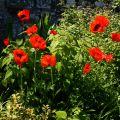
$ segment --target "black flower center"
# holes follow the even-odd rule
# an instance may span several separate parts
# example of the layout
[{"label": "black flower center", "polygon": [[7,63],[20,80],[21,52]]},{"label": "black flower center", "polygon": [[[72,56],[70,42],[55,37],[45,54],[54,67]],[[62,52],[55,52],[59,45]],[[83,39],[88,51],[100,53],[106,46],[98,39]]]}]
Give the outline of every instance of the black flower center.
[{"label": "black flower center", "polygon": [[100,27],[101,25],[100,24],[96,24],[94,28],[94,31],[97,31]]},{"label": "black flower center", "polygon": [[27,17],[24,15],[19,16],[22,18]]},{"label": "black flower center", "polygon": [[17,56],[21,58],[22,56],[22,54],[17,54]]}]

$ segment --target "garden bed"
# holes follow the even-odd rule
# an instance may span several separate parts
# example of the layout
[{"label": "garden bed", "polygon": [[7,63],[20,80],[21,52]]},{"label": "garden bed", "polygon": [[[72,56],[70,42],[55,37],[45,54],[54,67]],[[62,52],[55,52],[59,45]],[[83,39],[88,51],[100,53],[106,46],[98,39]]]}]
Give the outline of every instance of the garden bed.
[{"label": "garden bed", "polygon": [[0,102],[1,107],[0,112],[0,118],[3,120],[7,119],[20,120],[25,120],[29,119],[34,120],[120,120],[120,74],[119,76],[120,68],[120,14],[114,14],[109,10],[103,10],[100,8],[90,9],[92,8],[82,8],[80,11],[74,8],[70,8],[65,10],[61,17],[59,25],[49,26],[49,16],[44,16],[39,22],[29,24],[31,11],[27,10],[20,11],[17,15],[21,22],[23,26],[23,32],[17,36],[24,36],[24,38],[13,40],[9,34],[3,41],[4,48],[1,54],[0,63],[1,72],[0,73],[0,91],[1,93]]}]

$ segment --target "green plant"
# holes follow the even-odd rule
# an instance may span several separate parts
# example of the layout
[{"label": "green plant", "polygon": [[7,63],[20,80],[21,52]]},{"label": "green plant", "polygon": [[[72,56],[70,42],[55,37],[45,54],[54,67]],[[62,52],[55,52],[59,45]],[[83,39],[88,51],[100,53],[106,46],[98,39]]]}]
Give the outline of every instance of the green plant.
[{"label": "green plant", "polygon": [[[83,109],[84,113],[86,111],[87,113],[90,117],[90,119],[100,119],[119,118],[119,113],[118,108],[119,110],[119,106],[117,103],[117,99],[119,95],[119,75],[116,74],[117,71],[119,71],[119,66],[117,63],[117,70],[115,64],[120,60],[119,57],[119,43],[117,42],[113,42],[111,39],[111,33],[114,32],[119,32],[119,15],[115,15],[113,14],[109,11],[105,11],[97,8],[97,9],[92,10],[90,8],[86,9],[79,10],[72,9],[68,9],[64,14],[63,12],[63,17],[61,20],[60,26],[58,27],[57,28],[59,35],[53,38],[50,37],[49,39],[53,39],[49,49],[50,49],[51,52],[56,54],[60,58],[61,66],[62,64],[62,68],[61,75],[62,73],[64,77],[63,85],[66,92],[69,96],[67,103],[71,103],[72,104],[67,104],[67,109],[68,109],[72,106],[76,105]],[[96,15],[103,15],[109,18],[111,24],[107,27],[105,32],[101,33],[92,33],[89,31],[89,27],[92,20]],[[114,58],[113,62],[107,63],[104,61],[99,63],[90,58],[87,50],[92,47],[100,47],[105,53],[109,53],[113,54]],[[83,75],[83,65],[86,63],[90,63],[92,68],[91,72],[87,75]],[[79,103],[77,102],[80,101]],[[97,112],[100,111],[102,112]]]},{"label": "green plant", "polygon": [[120,1],[118,0],[114,0],[112,3],[112,7],[115,8],[120,5]]},{"label": "green plant", "polygon": [[0,119],[2,120],[6,120],[7,118],[7,120],[11,119],[14,120],[29,119],[33,119],[37,118],[34,112],[34,109],[28,108],[26,108],[23,104],[22,98],[21,97],[19,93],[15,94],[14,94],[10,97],[11,98],[4,103],[1,103],[0,115]]},{"label": "green plant", "polygon": [[24,97],[23,94],[25,93],[20,94],[22,93],[15,93],[17,94],[12,94],[10,98],[5,102],[4,103],[0,103],[0,120],[11,120],[9,119],[15,120],[19,120],[23,119],[25,120],[29,119],[34,120],[48,120],[48,118],[52,117],[54,115],[55,111],[50,109],[49,105],[43,105],[42,109],[42,113],[37,114],[36,115],[35,110],[34,108],[30,108],[27,106],[25,106],[24,99],[23,101]]},{"label": "green plant", "polygon": [[[119,100],[120,92],[120,84],[119,86],[120,77],[119,73],[120,69],[120,46],[119,31],[120,27],[118,26],[120,22],[119,15],[107,10],[101,10],[100,8],[92,9],[88,8],[79,10],[69,8],[65,11],[62,16],[59,26],[47,26],[48,22],[48,17],[44,17],[38,24],[36,23],[38,27],[38,31],[36,34],[36,29],[32,29],[32,36],[29,36],[31,33],[26,32],[29,28],[31,32],[31,27],[26,27],[24,31],[18,35],[25,34],[25,42],[22,38],[15,41],[17,42],[10,41],[10,45],[7,46],[3,51],[0,59],[1,67],[5,72],[1,72],[0,84],[4,89],[8,90],[15,90],[20,92],[24,96],[22,96],[24,104],[23,105],[34,108],[36,115],[39,114],[38,119],[49,120],[53,119],[64,120],[73,120],[73,119],[77,120],[81,119],[90,120],[119,119],[119,112],[120,105]],[[16,56],[13,54],[13,50],[19,48],[25,51],[18,50],[21,52]],[[1,97],[1,101],[5,92],[2,90],[3,94]],[[27,59],[27,55],[29,55],[29,60]],[[8,94],[10,96],[14,91]],[[115,36],[113,40],[113,32]],[[6,93],[5,96],[9,96]],[[18,57],[20,59],[15,59]],[[43,30],[44,32],[40,31]]]}]

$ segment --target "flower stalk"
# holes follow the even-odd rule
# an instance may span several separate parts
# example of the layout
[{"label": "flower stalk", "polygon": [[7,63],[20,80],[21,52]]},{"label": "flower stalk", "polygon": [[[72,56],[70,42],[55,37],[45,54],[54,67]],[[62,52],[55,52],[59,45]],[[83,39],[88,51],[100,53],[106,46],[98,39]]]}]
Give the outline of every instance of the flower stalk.
[{"label": "flower stalk", "polygon": [[53,87],[53,71],[51,66],[51,81]]},{"label": "flower stalk", "polygon": [[22,77],[22,73],[21,66],[19,66],[20,78],[20,86],[21,92],[23,90],[23,86]]},{"label": "flower stalk", "polygon": [[36,61],[37,51],[35,50],[34,63],[34,77],[33,81],[35,82],[36,80]]}]

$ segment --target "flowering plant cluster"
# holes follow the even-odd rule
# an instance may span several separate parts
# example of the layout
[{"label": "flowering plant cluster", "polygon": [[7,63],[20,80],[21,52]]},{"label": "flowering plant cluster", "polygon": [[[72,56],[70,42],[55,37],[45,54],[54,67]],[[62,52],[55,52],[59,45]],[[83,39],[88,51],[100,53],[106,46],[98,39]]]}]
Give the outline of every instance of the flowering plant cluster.
[{"label": "flowering plant cluster", "polygon": [[[59,24],[55,29],[52,25],[44,36],[40,32],[45,33],[39,28],[49,28],[47,27],[40,27],[38,23],[31,25],[27,26],[19,35],[25,35],[25,40],[19,39],[15,41],[10,40],[9,36],[4,39],[3,43],[5,47],[2,52],[2,57],[0,58],[1,68],[7,73],[2,73],[1,82],[1,86],[17,90],[24,91],[24,98],[27,105],[36,108],[36,111],[41,111],[41,107],[44,104],[49,104],[51,108],[56,110],[56,119],[66,119],[70,120],[77,119],[75,120],[83,119],[87,120],[92,119],[119,119],[119,109],[120,105],[119,102],[120,92],[119,94],[120,87],[119,85],[120,77],[119,73],[120,69],[120,33],[118,23],[120,22],[119,15],[114,15],[109,11],[99,10],[92,10],[88,8],[88,9],[77,10],[73,9],[69,9],[64,12]],[[30,10],[21,10],[17,15],[20,20],[22,24],[27,25],[26,24],[30,19]]]},{"label": "flowering plant cluster", "polygon": [[29,62],[28,61],[28,54],[21,49],[17,49],[13,51],[15,63],[16,62],[21,68],[22,64],[23,63]]},{"label": "flowering plant cluster", "polygon": [[[9,36],[7,37],[3,40],[3,44],[5,47],[2,53],[2,54],[4,53],[6,57],[5,58],[3,57],[1,58],[2,66],[3,68],[3,66],[7,67],[8,71],[6,72],[5,77],[1,78],[3,79],[1,83],[5,86],[7,86],[9,79],[13,79],[13,83],[18,81],[14,80],[17,79],[18,79],[17,76],[19,77],[20,81],[17,83],[20,85],[21,89],[23,88],[24,84],[25,81],[28,82],[27,80],[23,81],[23,77],[30,76],[26,74],[28,74],[28,71],[30,72],[32,71],[33,72],[32,81],[37,81],[37,79],[40,79],[35,75],[38,75],[37,71],[48,67],[52,67],[51,68],[56,66],[57,60],[56,56],[51,53],[47,47],[48,42],[44,39],[48,39],[43,37],[39,35],[38,31],[40,26],[36,25],[38,24],[34,24],[26,27],[24,31],[19,34],[19,35],[24,34],[26,39],[25,41],[19,39],[15,41],[10,40]],[[24,24],[26,25],[29,20],[30,22],[30,10],[25,9],[21,11],[19,11],[17,15],[20,20],[22,25]],[[53,35],[57,35],[57,31],[56,31],[53,29],[48,31],[48,36],[50,35],[55,36]],[[29,71],[27,67],[34,67],[29,69],[31,70]],[[16,71],[16,73],[13,69],[13,66]],[[15,62],[17,65],[17,66],[13,63]],[[27,72],[25,71],[24,70],[24,69],[27,70]],[[38,64],[38,59],[39,61],[39,65]],[[39,67],[38,69],[38,65]]]},{"label": "flowering plant cluster", "polygon": [[94,20],[91,24],[90,27],[90,31],[93,32],[105,32],[105,27],[107,27],[109,23],[109,20],[104,16],[96,16]]},{"label": "flowering plant cluster", "polygon": [[[71,89],[77,94],[73,95],[72,93],[71,98],[72,104],[74,104],[78,105],[78,101],[83,101],[79,103],[80,107],[82,103],[83,104],[85,105],[83,108],[86,112],[94,108],[95,112],[99,109],[101,112],[107,104],[110,108],[111,107],[110,102],[114,100],[117,105],[119,94],[117,96],[113,93],[118,93],[118,89],[114,88],[115,86],[119,86],[118,81],[120,80],[120,76],[118,74],[120,66],[119,67],[120,59],[120,53],[119,49],[120,41],[119,37],[120,33],[119,28],[120,28],[118,24],[119,22],[119,15],[113,15],[110,11],[106,11],[99,9],[98,13],[98,9],[92,10],[88,8],[88,9],[77,10],[73,9],[69,9],[65,12],[63,14],[63,18],[61,19],[60,26],[58,26],[58,30],[59,34],[51,44],[50,47],[51,52],[53,52],[60,55],[61,65],[62,63],[63,67],[62,71],[65,71],[64,78],[68,81],[64,81],[64,85],[73,86],[67,89]],[[109,120],[110,116],[114,118],[116,116],[116,112],[112,113],[111,113],[107,116],[106,116],[107,112],[110,112],[104,110],[104,113],[100,113],[99,120],[101,116],[101,118],[105,118],[105,115]],[[91,119],[97,119],[99,119],[98,118],[94,116],[94,112],[88,112],[88,114],[90,113]],[[109,103],[104,101],[103,94],[104,94],[105,99],[108,99]],[[84,108],[87,104],[88,108]],[[109,94],[109,99],[107,96],[107,94]],[[98,99],[98,98],[102,100],[102,102]],[[114,94],[116,96],[111,96]],[[92,118],[92,114],[94,117]],[[108,107],[107,108],[110,110]]]}]

